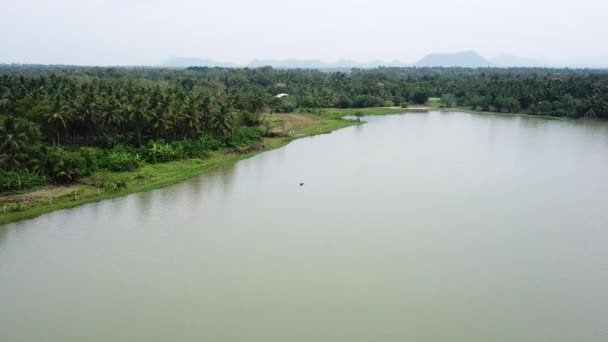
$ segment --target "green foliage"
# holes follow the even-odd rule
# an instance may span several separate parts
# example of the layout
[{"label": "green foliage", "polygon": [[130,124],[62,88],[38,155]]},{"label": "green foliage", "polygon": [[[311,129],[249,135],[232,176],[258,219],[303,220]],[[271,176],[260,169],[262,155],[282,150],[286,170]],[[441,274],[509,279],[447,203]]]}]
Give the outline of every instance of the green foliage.
[{"label": "green foliage", "polygon": [[147,165],[143,167],[142,167],[139,172],[135,175],[135,179],[139,184],[144,183],[142,184],[147,184],[147,183],[152,177],[153,172],[151,167],[149,166],[151,165]]},{"label": "green foliage", "polygon": [[35,155],[35,147],[38,143],[39,131],[35,124],[31,121],[13,116],[8,116],[3,119],[0,128],[0,170],[19,170],[25,168],[32,168],[36,166],[37,162]]},{"label": "green foliage", "polygon": [[46,176],[38,171],[18,170],[8,171],[9,172],[0,173],[0,192],[4,193],[17,191],[24,190],[46,184]]},{"label": "green foliage", "polygon": [[375,107],[379,107],[384,106],[384,101],[383,99],[376,96],[368,95],[359,95],[355,96],[352,103],[352,107],[358,108]]},{"label": "green foliage", "polygon": [[284,98],[276,100],[272,107],[275,112],[282,113],[290,113],[295,111],[298,107],[298,103],[296,99],[291,97],[284,97]]},{"label": "green foliage", "polygon": [[412,94],[410,98],[410,102],[417,104],[426,104],[429,99],[430,95],[431,95],[430,92],[424,89],[416,89]]},{"label": "green foliage", "polygon": [[86,173],[89,174],[97,171],[103,168],[108,168],[108,162],[105,151],[97,148],[91,147],[84,147],[80,149],[81,156],[85,159],[86,163]]},{"label": "green foliage", "polygon": [[116,148],[110,152],[107,158],[107,166],[110,171],[124,172],[125,171],[132,171],[140,167],[143,163],[139,154],[132,153],[126,149],[121,147],[122,148]]},{"label": "green foliage", "polygon": [[260,129],[251,127],[239,127],[230,138],[229,144],[232,146],[243,146],[250,145],[253,143],[261,141],[263,136],[263,132]]},{"label": "green foliage", "polygon": [[216,137],[211,135],[207,135],[200,138],[199,138],[197,143],[200,144],[201,150],[204,151],[215,151],[219,149],[224,146],[224,145],[223,141],[222,141]]},{"label": "green foliage", "polygon": [[353,101],[350,97],[345,95],[341,95],[338,100],[336,104],[336,107],[341,108],[349,108],[353,107]]},{"label": "green foliage", "polygon": [[452,108],[457,106],[457,99],[455,95],[451,93],[447,93],[449,94],[443,94],[441,98],[441,106],[443,107]]},{"label": "green foliage", "polygon": [[81,155],[79,151],[71,151],[60,148],[51,148],[47,150],[46,159],[46,168],[47,172],[53,181],[59,183],[68,183],[80,179],[82,176],[87,175],[87,160]]},{"label": "green foliage", "polygon": [[[223,142],[219,139],[213,136],[205,136],[198,139],[186,139],[177,141],[170,144],[175,148],[178,159],[191,158],[199,158],[204,157],[210,152],[208,151],[216,150],[223,146]],[[241,128],[244,129],[255,129],[253,128]]]},{"label": "green foliage", "polygon": [[147,146],[146,155],[146,160],[151,163],[155,164],[161,162],[166,162],[177,159],[177,152],[173,145],[160,141],[150,141]]},{"label": "green foliage", "polygon": [[[393,105],[424,104],[452,107],[459,106],[488,111],[516,112],[577,118],[591,109],[601,118],[608,119],[608,72],[604,70],[527,69],[395,68],[353,69],[348,72],[325,72],[313,70],[277,70],[270,68],[233,69],[192,67],[187,70],[166,70],[151,68],[104,68],[2,65],[0,71],[0,171],[39,171],[53,182],[69,182],[100,170],[127,171],[137,169],[145,161],[152,163],[202,156],[209,152],[227,146],[241,146],[259,141],[259,133],[254,127],[263,125],[269,135],[274,122],[263,119],[270,112],[292,112],[298,108],[343,108],[345,112],[317,109],[310,112],[330,118],[339,118],[353,108],[373,107],[380,112]],[[273,98],[278,93],[287,93],[287,97]]]}]

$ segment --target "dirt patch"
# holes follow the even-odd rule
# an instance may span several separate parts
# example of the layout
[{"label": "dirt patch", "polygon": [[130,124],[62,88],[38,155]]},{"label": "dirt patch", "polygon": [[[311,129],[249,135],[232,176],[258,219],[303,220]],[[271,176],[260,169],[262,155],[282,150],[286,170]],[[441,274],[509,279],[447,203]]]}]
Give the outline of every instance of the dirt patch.
[{"label": "dirt patch", "polygon": [[322,123],[320,118],[316,118],[311,115],[292,113],[285,113],[281,114],[276,114],[276,116],[282,120],[281,124],[272,129],[271,132],[286,135],[290,135],[299,129],[305,127],[314,125]]},{"label": "dirt patch", "polygon": [[300,114],[292,113],[288,113],[284,114],[277,114],[277,117],[278,116],[285,119],[295,125],[307,125],[320,123],[321,120],[310,116]]},{"label": "dirt patch", "polygon": [[64,186],[56,185],[49,185],[37,190],[23,194],[19,194],[4,196],[0,196],[0,204],[15,203],[21,202],[26,203],[46,202],[51,198],[60,198],[74,195],[75,190],[78,193],[83,191],[87,186],[80,184],[73,184]]}]

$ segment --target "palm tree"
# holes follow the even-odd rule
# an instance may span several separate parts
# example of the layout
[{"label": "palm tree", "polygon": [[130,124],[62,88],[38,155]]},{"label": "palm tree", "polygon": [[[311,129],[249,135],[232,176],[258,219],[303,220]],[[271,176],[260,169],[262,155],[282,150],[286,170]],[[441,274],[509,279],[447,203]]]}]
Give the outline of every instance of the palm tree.
[{"label": "palm tree", "polygon": [[161,107],[151,112],[150,121],[151,128],[153,129],[156,138],[164,138],[173,126],[171,119]]},{"label": "palm tree", "polygon": [[11,94],[10,89],[4,86],[0,86],[0,113],[5,112],[3,111],[8,110],[8,107],[11,102]]},{"label": "palm tree", "polygon": [[127,108],[127,116],[128,120],[132,122],[135,126],[137,131],[138,139],[138,143],[141,148],[142,144],[142,128],[148,125],[151,116],[148,110],[148,104],[145,95],[138,95],[134,101],[134,105]]},{"label": "palm tree", "polygon": [[71,118],[70,117],[70,108],[61,101],[59,99],[55,99],[50,109],[50,112],[46,114],[46,120],[49,125],[49,128],[53,137],[53,145],[60,145],[60,138],[61,134],[67,130],[67,124]]},{"label": "palm tree", "polygon": [[266,95],[266,94],[259,90],[258,90],[253,93],[253,94],[250,99],[250,108],[253,113],[257,115],[261,112],[266,108],[269,101]]},{"label": "palm tree", "polygon": [[103,124],[109,131],[113,132],[117,130],[120,126],[124,120],[123,119],[120,102],[115,98],[111,98],[106,101],[102,115]]},{"label": "palm tree", "polygon": [[185,137],[194,137],[200,133],[200,121],[201,115],[198,109],[198,102],[197,98],[191,96],[186,98],[186,102],[185,106],[180,118],[182,129],[183,127]]},{"label": "palm tree", "polygon": [[167,108],[165,114],[165,116],[169,121],[170,119],[173,135],[172,139],[176,141],[177,137],[178,131],[180,127],[180,123],[182,115],[181,106],[177,103],[171,103]]},{"label": "palm tree", "polygon": [[27,127],[21,124],[15,117],[11,115],[5,119],[0,129],[0,166],[4,169],[14,169],[23,167],[22,162],[26,157],[24,150],[27,146],[30,140]]},{"label": "palm tree", "polygon": [[237,119],[237,112],[229,101],[225,99],[221,99],[223,100],[218,100],[218,109],[211,118],[211,125],[217,134],[224,136],[227,136],[233,133],[234,129]]},{"label": "palm tree", "polygon": [[201,131],[205,131],[209,125],[210,121],[214,108],[213,104],[213,100],[211,96],[206,95],[202,97],[200,101],[198,106],[202,115],[200,119],[202,124],[201,125]]},{"label": "palm tree", "polygon": [[88,145],[89,137],[90,135],[94,134],[97,129],[97,125],[99,116],[99,109],[96,103],[94,93],[89,93],[83,97],[76,103],[75,114],[75,121],[77,121],[80,131],[79,133],[83,134],[85,138],[85,145]]}]

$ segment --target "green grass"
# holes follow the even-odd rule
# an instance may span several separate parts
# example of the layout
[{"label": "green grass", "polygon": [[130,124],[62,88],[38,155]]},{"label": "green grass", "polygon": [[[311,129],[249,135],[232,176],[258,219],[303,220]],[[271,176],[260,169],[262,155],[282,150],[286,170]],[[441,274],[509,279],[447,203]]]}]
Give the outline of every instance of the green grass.
[{"label": "green grass", "polygon": [[353,121],[342,119],[333,119],[323,118],[320,124],[316,124],[304,127],[298,130],[298,133],[304,136],[308,136],[320,134],[326,134],[338,129],[353,125],[354,123]]},{"label": "green grass", "polygon": [[406,112],[408,110],[402,108],[378,107],[376,108],[331,108],[321,109],[319,113],[322,117],[335,119],[342,118],[346,116],[353,116],[357,113],[360,113],[364,115],[381,115],[398,114]]},{"label": "green grass", "polygon": [[436,97],[432,97],[428,99],[427,105],[428,107],[433,109],[440,108],[441,106],[441,99]]}]

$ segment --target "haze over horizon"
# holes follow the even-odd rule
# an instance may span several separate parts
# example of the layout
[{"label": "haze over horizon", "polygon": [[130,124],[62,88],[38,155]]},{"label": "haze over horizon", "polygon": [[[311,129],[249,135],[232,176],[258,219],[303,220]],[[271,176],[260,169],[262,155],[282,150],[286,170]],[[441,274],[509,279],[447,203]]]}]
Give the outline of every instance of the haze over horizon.
[{"label": "haze over horizon", "polygon": [[0,53],[0,63],[102,65],[158,65],[172,56],[194,57],[243,64],[257,59],[268,60],[292,59],[331,62],[344,59],[366,62],[377,60],[413,63],[429,53],[474,50],[486,57],[494,57],[505,53],[530,58],[579,61],[608,54],[608,46],[601,43],[608,34],[608,28],[603,23],[603,15],[608,9],[608,2],[599,0],[561,1],[537,0],[503,2],[472,0],[449,1],[431,0],[423,2],[406,0],[339,0],[330,2],[318,0],[303,2],[268,0],[255,1],[229,0],[218,2],[187,0],[92,0],[88,1],[62,0],[50,3],[42,0],[6,1],[0,16],[3,47]]}]

